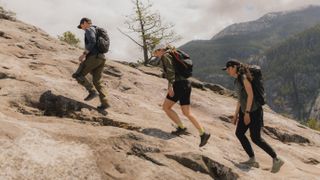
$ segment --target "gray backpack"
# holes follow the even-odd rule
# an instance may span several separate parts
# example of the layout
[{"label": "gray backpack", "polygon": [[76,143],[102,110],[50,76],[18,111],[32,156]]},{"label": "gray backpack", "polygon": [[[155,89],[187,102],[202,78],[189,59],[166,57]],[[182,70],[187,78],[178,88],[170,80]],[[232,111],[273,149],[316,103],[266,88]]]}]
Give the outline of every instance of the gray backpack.
[{"label": "gray backpack", "polygon": [[106,30],[104,28],[96,27],[95,26],[96,33],[96,37],[97,47],[100,53],[107,53],[109,51],[110,41],[109,37]]}]

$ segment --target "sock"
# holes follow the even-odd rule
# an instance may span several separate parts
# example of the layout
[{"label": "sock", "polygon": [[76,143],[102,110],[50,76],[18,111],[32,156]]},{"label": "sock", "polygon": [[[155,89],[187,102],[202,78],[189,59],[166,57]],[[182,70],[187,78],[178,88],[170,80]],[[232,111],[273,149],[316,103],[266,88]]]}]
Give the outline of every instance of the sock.
[{"label": "sock", "polygon": [[179,128],[184,129],[185,128],[182,122],[181,121],[178,125]]},{"label": "sock", "polygon": [[200,136],[202,136],[205,132],[204,128],[201,128],[199,131]]}]

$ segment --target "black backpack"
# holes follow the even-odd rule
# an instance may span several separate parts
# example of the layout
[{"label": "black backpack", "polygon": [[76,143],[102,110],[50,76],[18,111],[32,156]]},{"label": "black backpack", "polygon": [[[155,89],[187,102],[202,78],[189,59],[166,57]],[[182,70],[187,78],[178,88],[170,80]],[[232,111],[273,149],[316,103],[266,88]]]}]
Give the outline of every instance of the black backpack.
[{"label": "black backpack", "polygon": [[97,47],[100,53],[107,53],[109,51],[110,41],[109,37],[106,30],[104,28],[96,27],[95,26],[96,33],[96,37]]},{"label": "black backpack", "polygon": [[172,57],[173,57],[174,61],[174,65],[176,73],[186,78],[188,78],[192,76],[193,66],[192,60],[191,60],[189,55],[186,53],[180,50],[175,50],[177,51],[171,51],[169,52]]},{"label": "black backpack", "polygon": [[[266,104],[266,99],[265,90],[264,90],[262,74],[260,66],[255,65],[251,65],[250,67],[249,65],[249,70],[253,78],[251,82],[252,87],[253,91],[254,99],[262,106]],[[241,79],[240,83],[243,85],[243,81]]]},{"label": "black backpack", "polygon": [[253,80],[251,81],[254,97],[259,104],[261,105],[265,105],[266,103],[266,99],[265,90],[264,90],[262,74],[261,69],[260,67],[256,65],[251,65],[249,69],[252,76],[253,76]]}]

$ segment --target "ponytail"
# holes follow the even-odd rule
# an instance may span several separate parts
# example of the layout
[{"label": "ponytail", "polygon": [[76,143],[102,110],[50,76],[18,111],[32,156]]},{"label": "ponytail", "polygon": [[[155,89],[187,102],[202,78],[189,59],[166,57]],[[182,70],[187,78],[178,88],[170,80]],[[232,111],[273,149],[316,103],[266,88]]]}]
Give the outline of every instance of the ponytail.
[{"label": "ponytail", "polygon": [[168,44],[165,48],[165,52],[166,51],[176,52],[178,50],[173,46]]}]

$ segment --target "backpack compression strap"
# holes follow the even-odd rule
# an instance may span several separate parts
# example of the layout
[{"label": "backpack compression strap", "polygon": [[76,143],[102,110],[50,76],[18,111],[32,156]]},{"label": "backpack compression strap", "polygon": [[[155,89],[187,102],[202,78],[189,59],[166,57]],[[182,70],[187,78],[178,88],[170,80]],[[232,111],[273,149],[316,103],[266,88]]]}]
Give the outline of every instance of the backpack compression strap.
[{"label": "backpack compression strap", "polygon": [[170,53],[173,57],[175,59],[179,62],[186,68],[188,68],[186,64],[181,60],[177,52],[175,51],[170,51]]}]

